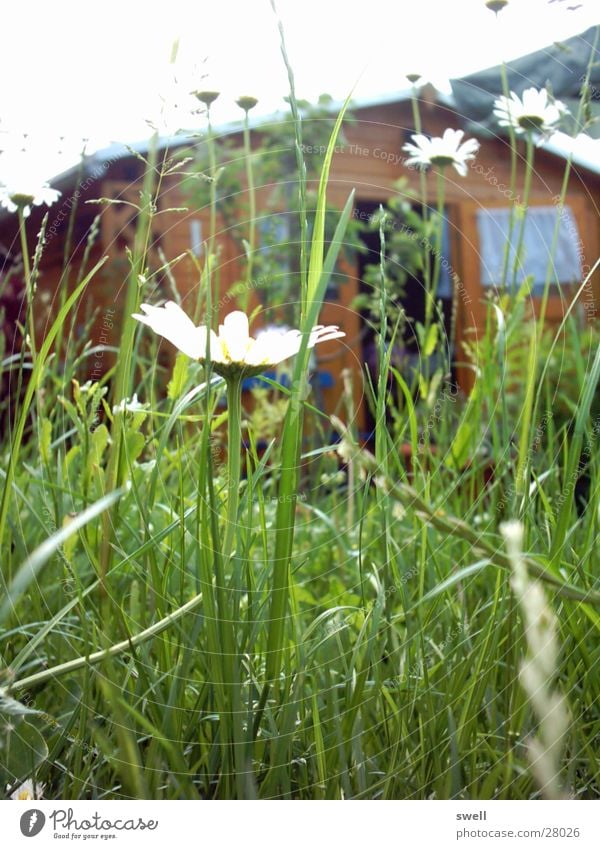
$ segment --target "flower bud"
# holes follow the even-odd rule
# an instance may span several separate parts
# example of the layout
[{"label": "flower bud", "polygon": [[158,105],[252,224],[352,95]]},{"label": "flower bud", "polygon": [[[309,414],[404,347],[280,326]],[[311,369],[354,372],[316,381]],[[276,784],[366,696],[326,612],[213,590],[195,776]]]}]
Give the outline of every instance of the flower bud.
[{"label": "flower bud", "polygon": [[492,11],[497,14],[508,4],[508,0],[486,0],[485,6]]},{"label": "flower bud", "polygon": [[236,101],[237,105],[246,112],[250,111],[253,108],[257,105],[258,99],[252,96],[240,96]]},{"label": "flower bud", "polygon": [[208,107],[218,98],[220,93],[215,91],[207,91],[203,90],[201,91],[196,91],[192,92],[194,96]]}]

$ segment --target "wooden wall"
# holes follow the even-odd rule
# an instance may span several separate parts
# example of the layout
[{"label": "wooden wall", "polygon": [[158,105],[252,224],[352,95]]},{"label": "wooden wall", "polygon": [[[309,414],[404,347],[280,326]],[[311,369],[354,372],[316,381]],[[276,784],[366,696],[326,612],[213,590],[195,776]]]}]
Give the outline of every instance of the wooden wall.
[{"label": "wooden wall", "polygon": [[[394,195],[396,181],[404,176],[412,190],[419,191],[423,177],[417,170],[405,168],[402,148],[414,130],[410,103],[394,102],[355,110],[353,122],[346,124],[333,160],[328,193],[329,203],[341,209],[352,189],[356,189],[356,202],[384,202]],[[481,150],[465,179],[449,168],[445,176],[445,193],[451,228],[451,265],[461,282],[461,297],[457,299],[458,310],[456,350],[459,354],[462,341],[484,326],[476,211],[481,207],[507,206],[506,190],[510,181],[510,152],[505,139],[481,139]],[[205,240],[209,231],[208,209],[191,209],[187,212],[164,212],[170,208],[189,207],[189,197],[182,194],[177,175],[164,179],[152,237],[152,261],[156,268],[164,257],[169,260],[184,254],[172,270],[184,307],[193,315],[197,301],[203,253],[193,259],[189,254],[198,225]],[[363,362],[360,345],[361,319],[351,304],[358,291],[357,268],[346,262],[343,268],[346,280],[339,285],[336,299],[324,305],[320,321],[326,324],[337,324],[346,332],[346,344],[325,343],[316,352],[320,367],[332,372],[335,385],[324,392],[324,405],[331,412],[339,402],[342,369],[349,368],[354,375],[355,403],[360,406]],[[124,246],[133,242],[135,218],[131,207],[113,205],[103,208],[98,249],[112,258],[88,292],[100,308],[93,338],[100,337],[105,323],[102,304],[106,304],[118,322],[124,295],[123,287],[128,269]],[[573,167],[567,201],[573,211],[585,249],[585,263],[592,266],[599,253],[599,225],[600,177]],[[219,217],[216,238],[219,248],[218,274],[220,290],[221,317],[236,306],[226,292],[244,274],[244,259],[238,242],[232,238],[225,222]],[[133,157],[114,163],[96,189],[96,195],[138,202],[142,164]],[[532,205],[549,205],[560,191],[565,161],[538,150],[530,200]],[[422,104],[423,130],[431,135],[440,135],[446,127],[461,127],[454,112],[425,100]],[[57,240],[54,259],[46,265],[42,279],[50,295],[58,284],[61,258]],[[164,274],[157,289],[148,284],[142,296],[151,302],[170,296],[171,284]],[[304,150],[306,161],[318,171],[323,160],[323,150]],[[549,320],[558,321],[566,306],[554,297],[549,305]],[[429,173],[424,179],[429,205],[435,206],[435,175]],[[259,190],[258,211],[266,209],[270,188]],[[470,372],[464,368],[459,376],[464,389],[470,388]],[[600,296],[600,275],[596,274],[592,284],[595,302]],[[520,160],[516,194],[522,196],[523,164]],[[247,193],[242,185],[238,200],[241,209],[247,202]],[[258,305],[257,293],[252,291],[251,307]]]}]

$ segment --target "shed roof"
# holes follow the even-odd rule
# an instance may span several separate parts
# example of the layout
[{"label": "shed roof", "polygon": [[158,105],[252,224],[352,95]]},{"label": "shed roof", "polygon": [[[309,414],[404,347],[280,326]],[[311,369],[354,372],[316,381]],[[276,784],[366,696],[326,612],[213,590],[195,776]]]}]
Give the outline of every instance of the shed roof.
[{"label": "shed roof", "polygon": [[[600,62],[594,59],[600,39],[600,26],[595,26],[578,35],[507,63],[506,71],[509,88],[520,95],[528,86],[547,87],[575,113],[577,112],[582,81],[591,63],[591,94],[589,109],[596,121],[582,134],[575,138],[563,133],[557,133],[542,145],[543,150],[565,159],[571,156],[573,163],[596,174],[600,174]],[[466,129],[479,135],[491,132],[494,99],[503,92],[501,66],[495,66],[458,79],[450,80],[452,95],[435,92],[435,102],[454,110],[466,119]],[[148,150],[149,140],[144,140],[129,145],[114,144],[85,158],[83,171],[86,176],[98,172],[106,163],[138,153],[144,154]],[[353,111],[405,102],[412,96],[413,90],[410,86],[393,93],[353,101],[351,107]],[[194,132],[161,137],[160,142],[161,149],[189,145],[206,136],[202,133]],[[52,185],[65,186],[80,172],[80,166],[74,166],[52,180]],[[250,127],[257,129],[278,119],[280,112],[265,116],[250,116]],[[242,126],[241,120],[218,125],[214,130],[221,136],[239,132]],[[340,101],[331,101],[326,107],[334,114],[343,106]]]},{"label": "shed roof", "polygon": [[[582,86],[589,68],[590,78],[590,94],[589,107],[591,118],[600,119],[600,65],[598,61],[598,47],[600,39],[600,26],[595,26],[578,35],[507,63],[505,67],[508,89],[521,97],[526,88],[546,88],[558,99],[564,102],[573,116],[578,115]],[[495,66],[458,79],[450,80],[455,107],[460,114],[465,116],[479,127],[490,127],[496,124],[493,120],[493,105],[496,98],[503,94],[502,66]],[[600,120],[587,128],[588,134],[595,138],[600,138]],[[571,130],[577,129],[573,120]]]}]

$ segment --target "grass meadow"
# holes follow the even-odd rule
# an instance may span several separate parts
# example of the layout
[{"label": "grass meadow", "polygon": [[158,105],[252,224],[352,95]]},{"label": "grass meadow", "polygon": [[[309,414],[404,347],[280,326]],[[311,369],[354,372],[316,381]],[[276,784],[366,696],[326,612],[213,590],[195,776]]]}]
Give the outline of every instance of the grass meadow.
[{"label": "grass meadow", "polygon": [[[472,353],[474,388],[468,397],[457,388],[435,301],[440,206],[427,209],[426,284],[429,307],[420,328],[421,355],[417,372],[401,374],[391,357],[401,315],[388,289],[385,217],[379,230],[381,259],[372,274],[372,306],[377,315],[377,372],[361,376],[374,430],[368,443],[359,436],[348,375],[335,417],[321,411],[307,383],[311,338],[352,217],[353,193],[328,227],[327,176],[343,118],[340,112],[320,163],[319,190],[309,199],[302,153],[302,125],[289,67],[291,117],[288,126],[299,237],[290,299],[301,338],[281,385],[267,382],[266,416],[276,423],[273,439],[261,440],[240,385],[249,365],[222,366],[209,349],[194,360],[180,352],[167,369],[157,354],[167,343],[131,316],[152,299],[153,273],[148,264],[157,196],[166,169],[173,166],[150,142],[128,271],[123,278],[124,321],[103,316],[116,357],[96,382],[82,379],[95,345],[86,332],[74,334],[73,315],[105,261],[75,267],[53,303],[43,338],[32,343],[30,330],[40,304],[35,285],[44,239],[28,244],[22,207],[25,298],[16,344],[3,352],[0,532],[2,587],[0,613],[0,789],[8,798],[28,780],[33,795],[53,799],[470,799],[597,798],[600,791],[599,706],[600,621],[597,543],[600,519],[599,404],[600,352],[596,327],[581,325],[577,304],[590,294],[588,273],[557,329],[532,316],[527,282],[511,287],[512,267],[486,302],[486,326]],[[199,326],[217,328],[219,241],[212,229],[193,302]],[[209,133],[208,204],[215,215],[219,147]],[[527,132],[514,167],[533,169],[533,132]],[[248,263],[261,235],[250,231]],[[524,217],[515,213],[515,235]]]}]

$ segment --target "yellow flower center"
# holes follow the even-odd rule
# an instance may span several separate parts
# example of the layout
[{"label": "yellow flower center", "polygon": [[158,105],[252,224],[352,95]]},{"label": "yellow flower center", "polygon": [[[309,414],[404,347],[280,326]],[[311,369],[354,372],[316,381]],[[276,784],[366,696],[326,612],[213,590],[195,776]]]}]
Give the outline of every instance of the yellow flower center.
[{"label": "yellow flower center", "polygon": [[518,118],[518,122],[521,127],[526,130],[538,130],[544,125],[544,120],[542,116],[536,115],[524,115]]},{"label": "yellow flower center", "polygon": [[432,164],[436,165],[440,167],[445,167],[451,165],[455,162],[455,157],[451,155],[443,154],[439,154],[437,155],[431,156],[430,160]]}]

